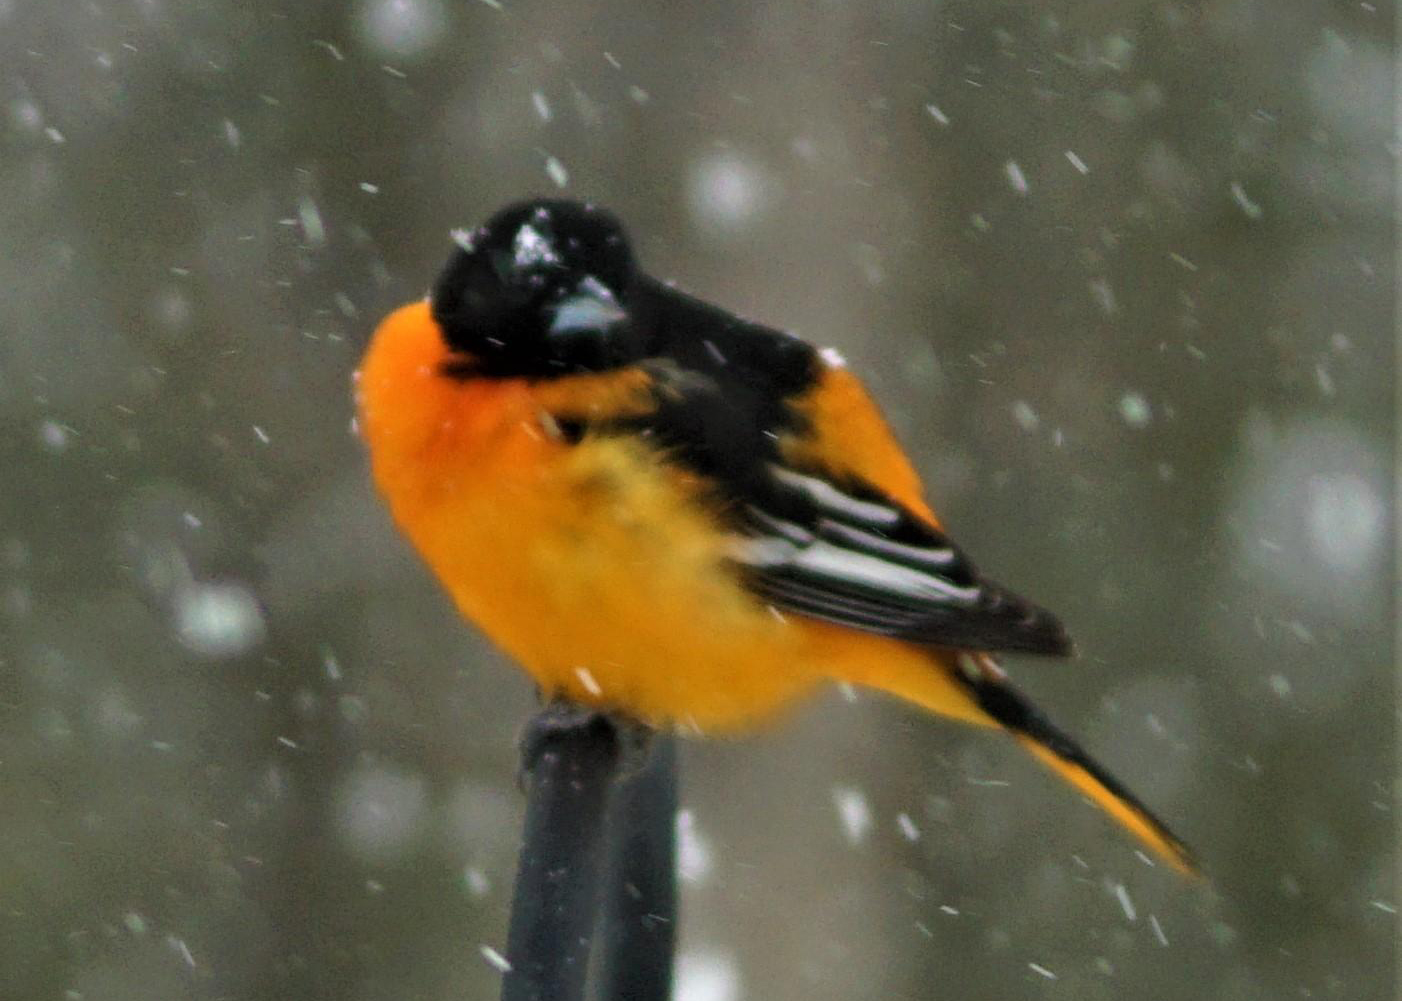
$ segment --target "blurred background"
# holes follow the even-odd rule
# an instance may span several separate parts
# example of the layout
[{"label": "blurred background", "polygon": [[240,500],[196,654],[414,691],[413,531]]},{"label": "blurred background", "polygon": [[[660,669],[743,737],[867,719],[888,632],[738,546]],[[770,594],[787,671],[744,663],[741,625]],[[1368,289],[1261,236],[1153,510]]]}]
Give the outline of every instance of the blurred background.
[{"label": "blurred background", "polygon": [[1083,653],[1068,664],[1012,660],[1014,676],[1196,846],[1211,882],[1195,887],[1137,856],[1134,844],[1004,738],[934,721],[873,696],[828,693],[752,739],[685,747],[680,1001],[890,998],[1389,998],[1395,991],[1397,722],[1393,661],[1394,229],[1393,4],[1309,0],[663,3],[383,0],[348,3],[0,0],[0,998],[68,1000],[492,998],[499,978],[480,947],[502,948],[521,815],[514,738],[535,703],[527,681],[462,623],[385,518],[351,427],[350,375],[378,317],[424,292],[449,249],[449,228],[474,225],[511,198],[559,192],[600,201],[627,219],[647,268],[708,299],[840,349],[885,402],[953,532],[985,570],[1062,613]]}]

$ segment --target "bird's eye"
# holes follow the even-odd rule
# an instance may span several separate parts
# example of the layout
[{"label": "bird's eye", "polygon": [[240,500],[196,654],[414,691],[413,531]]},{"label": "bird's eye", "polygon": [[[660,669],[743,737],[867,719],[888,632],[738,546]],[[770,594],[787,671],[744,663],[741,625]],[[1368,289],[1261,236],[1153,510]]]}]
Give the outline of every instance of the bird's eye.
[{"label": "bird's eye", "polygon": [[508,284],[514,275],[515,263],[512,255],[500,249],[494,249],[489,252],[488,257],[493,271],[499,283],[503,285]]}]

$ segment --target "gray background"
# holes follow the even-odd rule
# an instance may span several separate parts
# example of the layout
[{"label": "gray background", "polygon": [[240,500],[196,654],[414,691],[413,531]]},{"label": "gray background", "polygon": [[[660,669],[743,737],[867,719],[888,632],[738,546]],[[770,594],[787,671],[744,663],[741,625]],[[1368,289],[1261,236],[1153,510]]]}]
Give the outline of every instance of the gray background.
[{"label": "gray background", "polygon": [[0,997],[23,999],[489,998],[498,979],[478,947],[501,947],[519,822],[513,737],[534,703],[528,683],[462,623],[385,520],[350,428],[349,375],[376,319],[429,284],[456,225],[472,225],[509,198],[558,190],[606,203],[629,221],[648,268],[730,308],[839,347],[885,402],[954,534],[986,569],[1063,613],[1083,651],[1074,663],[1012,662],[1016,677],[1197,846],[1212,882],[1195,887],[1141,861],[1129,841],[1009,743],[870,697],[828,693],[755,738],[686,748],[682,1000],[892,998],[1388,998],[1395,988],[1395,705],[1391,664],[1393,315],[1392,5],[1383,2],[628,4],[367,0],[361,4],[0,1]]}]

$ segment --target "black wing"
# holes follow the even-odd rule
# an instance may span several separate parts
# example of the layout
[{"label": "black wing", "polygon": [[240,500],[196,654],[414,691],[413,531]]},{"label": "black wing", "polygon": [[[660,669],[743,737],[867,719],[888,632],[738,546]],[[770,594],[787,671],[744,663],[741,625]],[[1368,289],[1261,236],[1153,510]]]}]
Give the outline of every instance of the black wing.
[{"label": "black wing", "polygon": [[950,539],[868,483],[842,480],[820,470],[793,468],[784,462],[776,445],[783,434],[803,434],[802,420],[789,404],[817,384],[823,365],[813,347],[796,338],[746,321],[647,279],[628,307],[657,350],[657,360],[648,363],[657,385],[657,411],[622,423],[627,431],[656,441],[670,461],[689,467],[713,485],[719,507],[737,535],[735,559],[748,586],[777,609],[930,646],[1065,655],[1073,645],[1056,617],[982,576]]}]

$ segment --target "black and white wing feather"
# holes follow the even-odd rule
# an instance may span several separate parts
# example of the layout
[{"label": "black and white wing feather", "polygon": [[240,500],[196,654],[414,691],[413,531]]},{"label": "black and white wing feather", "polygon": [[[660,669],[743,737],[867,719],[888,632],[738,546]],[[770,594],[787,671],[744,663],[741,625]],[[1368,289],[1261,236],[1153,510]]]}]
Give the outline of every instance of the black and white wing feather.
[{"label": "black and white wing feather", "polygon": [[735,552],[750,588],[776,608],[885,636],[938,647],[1067,655],[1073,646],[1060,622],[1051,614],[980,575],[962,552],[942,533],[865,484],[837,484],[823,476],[769,464],[767,489],[755,491],[741,514],[741,538]]}]

